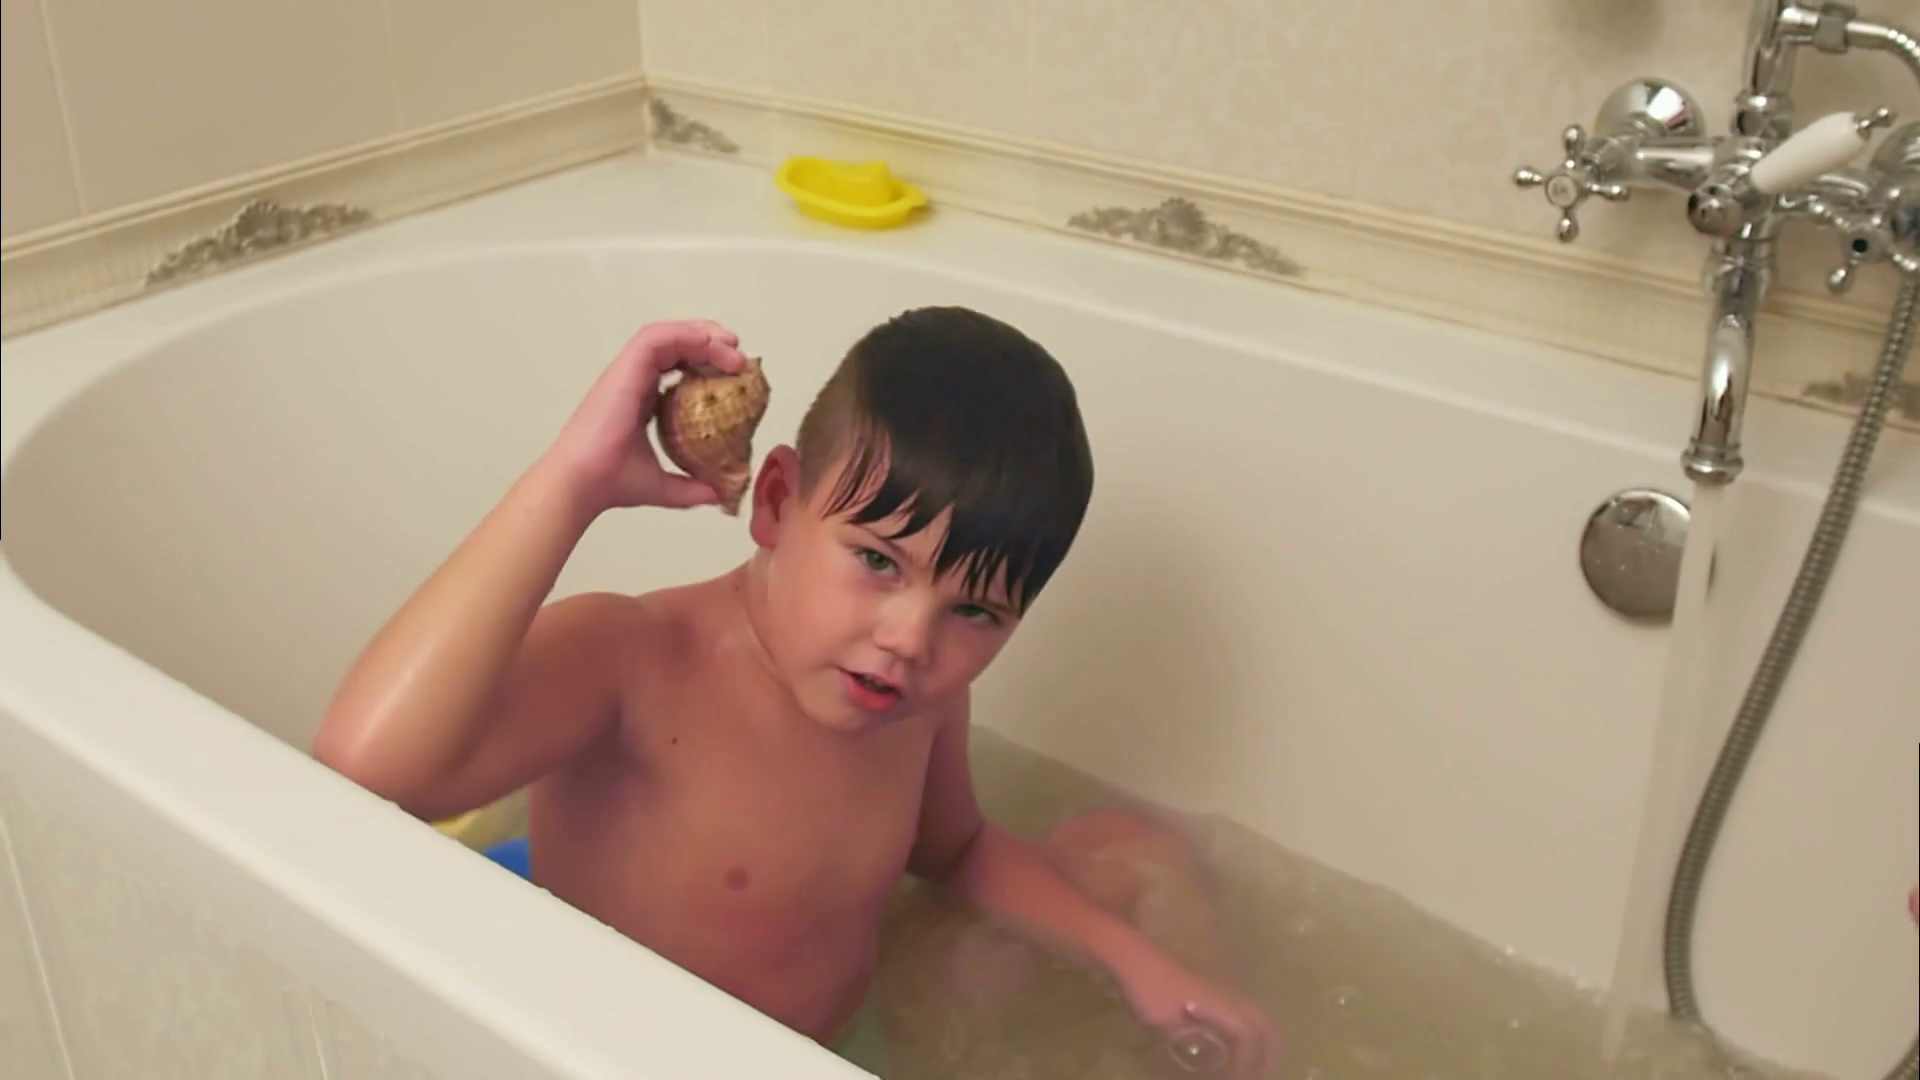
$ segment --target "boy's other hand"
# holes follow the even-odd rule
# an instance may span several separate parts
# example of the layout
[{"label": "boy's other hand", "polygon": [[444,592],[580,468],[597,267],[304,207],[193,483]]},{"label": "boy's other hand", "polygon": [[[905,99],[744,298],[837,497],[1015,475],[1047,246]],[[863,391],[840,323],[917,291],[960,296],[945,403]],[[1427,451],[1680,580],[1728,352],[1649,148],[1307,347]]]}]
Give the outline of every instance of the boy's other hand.
[{"label": "boy's other hand", "polygon": [[562,430],[547,457],[578,490],[590,514],[616,507],[651,506],[686,508],[717,502],[718,495],[707,485],[662,467],[647,433],[658,402],[661,377],[675,369],[735,374],[746,365],[736,334],[708,319],[650,323],[639,330],[597,379]]},{"label": "boy's other hand", "polygon": [[1197,1023],[1216,1031],[1232,1043],[1232,1066],[1229,1074],[1239,1080],[1265,1080],[1278,1058],[1278,1033],[1258,1005],[1185,969],[1170,957],[1156,950],[1141,953],[1115,972],[1123,994],[1135,1014],[1170,1038]]}]

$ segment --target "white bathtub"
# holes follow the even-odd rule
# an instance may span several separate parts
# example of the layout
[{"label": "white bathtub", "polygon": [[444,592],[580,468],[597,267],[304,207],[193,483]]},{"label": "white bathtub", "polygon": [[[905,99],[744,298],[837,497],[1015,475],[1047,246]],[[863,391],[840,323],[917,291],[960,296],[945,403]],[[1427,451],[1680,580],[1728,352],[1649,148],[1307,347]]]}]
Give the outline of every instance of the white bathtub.
[{"label": "white bathtub", "polygon": [[[329,689],[367,636],[540,449],[614,349],[640,321],[693,314],[723,319],[767,357],[775,396],[758,448],[785,438],[839,350],[880,317],[923,302],[972,304],[1018,324],[1054,350],[1077,381],[1098,460],[1099,482],[1083,540],[980,694],[983,725],[1173,807],[1223,814],[1541,963],[1597,984],[1610,976],[1625,904],[1667,631],[1623,622],[1589,593],[1574,556],[1586,514],[1617,488],[1651,484],[1686,495],[1676,460],[1693,389],[1684,382],[1136,254],[950,213],[901,232],[847,234],[798,219],[760,173],[723,164],[637,157],[597,165],[193,285],[6,344],[0,389],[6,566],[0,569],[0,808],[20,890],[0,880],[0,1008],[28,1065],[69,1057],[76,1077],[137,1075],[168,1061],[193,1075],[350,1077],[388,1075],[371,1055],[394,1052],[440,1077],[841,1078],[852,1069],[592,921],[514,880],[304,756]],[[1708,879],[1697,949],[1702,1002],[1719,1029],[1761,1054],[1851,1080],[1877,1078],[1908,1044],[1916,1015],[1915,939],[1902,900],[1915,871],[1920,627],[1920,439],[1889,434],[1848,552],[1736,805]],[[1725,699],[1736,692],[1785,592],[1846,428],[1843,419],[1758,403],[1718,574]],[[717,512],[612,516],[594,528],[557,590],[640,589],[720,570],[747,551],[744,525]]]}]

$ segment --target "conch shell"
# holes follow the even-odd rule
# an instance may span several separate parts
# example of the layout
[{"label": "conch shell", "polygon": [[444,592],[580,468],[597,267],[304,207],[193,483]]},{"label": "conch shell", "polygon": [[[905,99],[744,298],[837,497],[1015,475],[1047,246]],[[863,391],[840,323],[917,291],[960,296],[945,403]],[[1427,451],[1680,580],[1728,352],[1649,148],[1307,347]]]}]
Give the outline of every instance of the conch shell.
[{"label": "conch shell", "polygon": [[709,485],[719,494],[721,510],[735,517],[752,479],[752,438],[767,409],[771,393],[759,358],[748,358],[746,367],[736,375],[689,372],[663,393],[655,418],[662,449],[672,462],[694,479]]}]

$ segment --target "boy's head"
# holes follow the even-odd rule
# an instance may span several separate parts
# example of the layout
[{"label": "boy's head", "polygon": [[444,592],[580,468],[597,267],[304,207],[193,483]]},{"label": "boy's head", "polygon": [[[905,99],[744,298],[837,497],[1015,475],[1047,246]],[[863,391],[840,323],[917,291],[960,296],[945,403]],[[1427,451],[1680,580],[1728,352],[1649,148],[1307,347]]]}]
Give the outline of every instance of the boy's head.
[{"label": "boy's head", "polygon": [[856,729],[921,711],[967,687],[992,659],[1067,554],[1083,520],[1093,487],[1092,459],[1073,388],[1063,369],[1044,349],[1010,326],[965,308],[911,310],[873,329],[855,344],[816,397],[802,422],[796,447],[779,447],[767,457],[753,492],[752,532],[761,554],[766,646],[808,713],[831,726]]}]

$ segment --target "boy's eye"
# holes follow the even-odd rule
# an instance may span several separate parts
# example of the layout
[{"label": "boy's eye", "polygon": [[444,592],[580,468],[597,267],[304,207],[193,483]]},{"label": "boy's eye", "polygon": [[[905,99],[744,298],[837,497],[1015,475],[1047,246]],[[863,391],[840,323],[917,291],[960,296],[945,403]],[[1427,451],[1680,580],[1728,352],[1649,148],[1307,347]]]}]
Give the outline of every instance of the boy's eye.
[{"label": "boy's eye", "polygon": [[954,610],[963,618],[987,626],[998,625],[999,617],[993,610],[977,604],[961,604]]},{"label": "boy's eye", "polygon": [[883,553],[867,548],[857,549],[856,556],[868,570],[878,573],[886,573],[892,571],[896,565],[893,559]]}]

